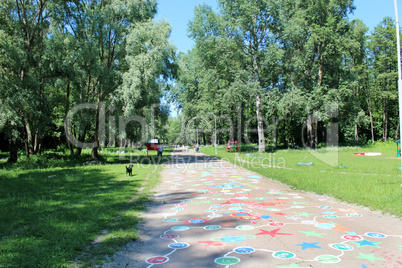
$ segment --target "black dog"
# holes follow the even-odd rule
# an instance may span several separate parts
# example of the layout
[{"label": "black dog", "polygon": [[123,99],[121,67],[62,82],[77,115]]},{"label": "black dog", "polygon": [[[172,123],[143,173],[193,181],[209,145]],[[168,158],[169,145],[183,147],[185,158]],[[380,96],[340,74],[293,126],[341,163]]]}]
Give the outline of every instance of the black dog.
[{"label": "black dog", "polygon": [[128,168],[126,165],[126,177],[128,173],[130,177],[131,175],[132,177],[132,172],[133,166],[131,163]]}]

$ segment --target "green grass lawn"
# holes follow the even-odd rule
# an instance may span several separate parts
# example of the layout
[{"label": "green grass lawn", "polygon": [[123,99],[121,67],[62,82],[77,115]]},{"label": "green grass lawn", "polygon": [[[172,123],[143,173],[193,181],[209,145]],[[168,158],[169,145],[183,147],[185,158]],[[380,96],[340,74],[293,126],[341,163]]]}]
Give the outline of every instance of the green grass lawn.
[{"label": "green grass lawn", "polygon": [[[164,159],[158,163],[155,151],[150,152],[150,159],[141,151],[128,152],[123,155],[112,152],[103,152],[100,163],[92,164],[89,154],[85,153],[78,160],[58,154],[52,157],[47,154],[40,156],[33,156],[28,159],[21,157],[19,163],[11,165],[0,161],[0,267],[67,267],[72,265],[86,267],[105,260],[105,255],[111,255],[120,247],[138,238],[137,225],[140,221],[139,213],[145,209],[145,204],[150,198],[152,188],[156,186],[159,180],[159,173],[172,150],[164,151]],[[133,176],[126,176],[125,169],[129,162],[134,164]]]},{"label": "green grass lawn", "polygon": [[[402,217],[402,206],[401,171],[397,168],[401,166],[401,159],[396,157],[396,144],[391,142],[362,148],[354,147],[341,147],[338,151],[333,148],[321,149],[314,151],[302,149],[277,150],[272,153],[261,154],[250,151],[237,154],[225,152],[226,146],[219,146],[217,157],[221,158],[270,178],[284,183],[296,189],[328,195],[347,202],[365,206],[369,208]],[[381,152],[382,156],[355,156],[354,152]],[[214,146],[201,148],[201,152],[215,156]],[[298,163],[310,163],[314,163],[310,166],[299,166]]]}]

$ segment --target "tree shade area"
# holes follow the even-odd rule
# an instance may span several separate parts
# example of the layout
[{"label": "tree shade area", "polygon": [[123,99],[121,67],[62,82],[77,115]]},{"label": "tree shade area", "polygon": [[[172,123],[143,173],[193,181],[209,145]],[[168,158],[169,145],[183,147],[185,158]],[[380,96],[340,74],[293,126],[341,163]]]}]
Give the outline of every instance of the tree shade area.
[{"label": "tree shade area", "polygon": [[[88,0],[82,1],[60,0],[3,0],[0,4],[0,150],[9,152],[8,162],[16,162],[20,151],[26,155],[39,154],[46,149],[65,149],[72,155],[80,155],[83,148],[92,148],[92,158],[98,158],[98,148],[142,145],[151,138],[158,138],[165,143],[184,144],[195,143],[200,144],[215,143],[226,144],[228,140],[244,143],[258,144],[258,150],[263,153],[267,147],[292,146],[316,148],[323,144],[360,144],[373,143],[378,140],[399,139],[397,80],[397,55],[395,22],[387,17],[370,33],[362,21],[347,18],[355,8],[352,0],[219,0],[219,9],[215,11],[207,5],[198,5],[194,11],[194,18],[188,23],[188,36],[196,42],[193,50],[178,54],[169,40],[171,28],[168,22],[154,20],[157,9],[156,0]],[[163,103],[167,100],[179,108],[179,117],[169,118],[169,107]]]}]

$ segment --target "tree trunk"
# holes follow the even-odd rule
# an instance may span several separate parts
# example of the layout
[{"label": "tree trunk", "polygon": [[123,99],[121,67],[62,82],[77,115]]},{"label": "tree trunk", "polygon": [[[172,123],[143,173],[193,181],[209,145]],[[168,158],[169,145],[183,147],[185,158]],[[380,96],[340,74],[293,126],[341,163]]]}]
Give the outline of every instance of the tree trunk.
[{"label": "tree trunk", "polygon": [[372,113],[370,105],[368,108],[369,110],[370,122],[371,132],[371,136],[373,137],[371,137],[373,145],[375,143],[374,134],[373,118]]},{"label": "tree trunk", "polygon": [[11,163],[16,163],[18,160],[18,155],[17,151],[16,138],[12,138],[10,139],[9,148],[9,157],[8,162]]},{"label": "tree trunk", "polygon": [[242,103],[240,102],[238,102],[238,114],[237,131],[237,141],[239,146],[241,146],[242,140],[242,114],[243,110],[242,107]]},{"label": "tree trunk", "polygon": [[25,146],[25,153],[28,158],[32,152],[33,153],[32,136],[32,134],[29,123],[27,121],[25,124],[26,137]]},{"label": "tree trunk", "polygon": [[355,140],[356,144],[359,140],[358,126],[356,122],[355,125],[355,132],[354,130],[355,134],[354,132]]},{"label": "tree trunk", "polygon": [[[87,128],[86,126],[82,135],[79,135],[78,140],[84,142],[85,140],[86,133],[87,129]],[[82,148],[78,147],[75,153],[75,155],[80,156],[82,152]]]},{"label": "tree trunk", "polygon": [[387,100],[385,100],[384,103],[383,120],[383,141],[385,142],[387,141],[388,133],[388,125],[387,108]]},{"label": "tree trunk", "polygon": [[259,96],[256,96],[256,111],[258,123],[257,129],[258,133],[258,143],[259,153],[264,153],[265,151],[265,141],[263,125],[263,121],[261,105],[261,100]]},{"label": "tree trunk", "polygon": [[[67,86],[66,99],[65,110],[65,114],[64,118],[66,118],[70,108],[70,82],[68,82]],[[74,149],[71,143],[68,138],[67,136],[66,138],[67,144],[71,155],[74,155]],[[64,32],[63,33],[64,35]]]},{"label": "tree trunk", "polygon": [[307,118],[307,137],[308,145],[311,149],[313,145],[312,131],[313,133],[312,127],[313,129],[312,124],[312,115],[308,115]]}]

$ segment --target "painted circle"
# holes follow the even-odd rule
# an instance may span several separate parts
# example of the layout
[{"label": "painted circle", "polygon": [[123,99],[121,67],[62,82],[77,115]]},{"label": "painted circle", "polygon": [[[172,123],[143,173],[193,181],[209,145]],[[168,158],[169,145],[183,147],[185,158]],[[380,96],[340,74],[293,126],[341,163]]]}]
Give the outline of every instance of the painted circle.
[{"label": "painted circle", "polygon": [[344,244],[330,244],[329,246],[337,250],[346,251],[350,251],[354,249],[352,246]]},{"label": "painted circle", "polygon": [[363,217],[363,215],[354,213],[348,213],[350,214],[346,214],[346,216],[351,217]]},{"label": "painted circle", "polygon": [[175,226],[171,228],[171,230],[178,231],[185,231],[189,229],[189,227],[185,226]]},{"label": "painted circle", "polygon": [[324,229],[331,229],[335,227],[335,226],[334,224],[324,223],[319,223],[315,225],[316,227]]},{"label": "painted circle", "polygon": [[326,215],[323,217],[328,218],[333,218],[331,219],[335,218],[338,218],[338,216],[334,215]]},{"label": "painted circle", "polygon": [[207,216],[210,218],[216,218],[223,217],[223,215],[219,214],[212,214]]},{"label": "painted circle", "polygon": [[207,230],[217,230],[223,228],[219,225],[208,225],[210,226],[205,226],[204,229]]},{"label": "painted circle", "polygon": [[167,218],[169,219],[164,219],[164,222],[177,222],[178,220],[179,219],[171,218]]},{"label": "painted circle", "polygon": [[219,257],[214,260],[215,263],[222,265],[232,265],[236,264],[240,262],[240,259],[236,257]]},{"label": "painted circle", "polygon": [[286,225],[284,223],[280,222],[271,222],[267,224],[270,226],[281,226]]},{"label": "painted circle", "polygon": [[252,230],[255,228],[253,226],[247,225],[239,225],[241,226],[237,226],[236,229],[241,230]]},{"label": "painted circle", "polygon": [[367,233],[364,235],[374,238],[385,238],[388,236],[381,233],[369,232],[371,233]]},{"label": "painted circle", "polygon": [[209,209],[205,210],[205,212],[217,212],[217,210],[215,209]]},{"label": "painted circle", "polygon": [[168,240],[179,238],[179,235],[175,234],[164,234],[160,236],[160,238],[165,239],[170,239]]},{"label": "painted circle", "polygon": [[184,209],[180,207],[173,207],[175,208],[171,208],[171,210],[177,211],[181,211]]},{"label": "painted circle", "polygon": [[186,243],[171,243],[173,244],[169,244],[168,247],[174,249],[182,249],[186,248],[190,246],[190,244]]},{"label": "painted circle", "polygon": [[322,255],[317,257],[314,259],[322,263],[338,263],[342,260],[341,259],[335,256],[331,255]]},{"label": "painted circle", "polygon": [[363,240],[363,237],[356,235],[345,235],[341,237],[343,238],[342,239],[348,240],[351,241],[358,241]]},{"label": "painted circle", "polygon": [[233,251],[240,254],[250,254],[256,251],[254,250],[256,249],[249,247],[237,247],[239,248],[235,248]]},{"label": "painted circle", "polygon": [[220,238],[221,241],[226,242],[240,242],[246,240],[246,237],[245,236],[231,235],[227,235],[225,236]]},{"label": "painted circle", "polygon": [[193,219],[188,221],[190,222],[188,223],[200,224],[198,223],[202,223],[206,222],[202,219]]},{"label": "painted circle", "polygon": [[308,220],[300,222],[303,224],[312,225],[318,224],[317,223],[319,222],[312,220]]},{"label": "painted circle", "polygon": [[297,255],[291,252],[285,251],[277,251],[272,254],[273,257],[279,259],[290,259],[295,257]]},{"label": "painted circle", "polygon": [[155,257],[151,257],[145,260],[148,264],[161,264],[165,263],[169,261],[169,258],[168,257],[160,256],[153,256]]},{"label": "painted circle", "polygon": [[332,207],[328,206],[320,206],[321,209],[332,209]]}]

